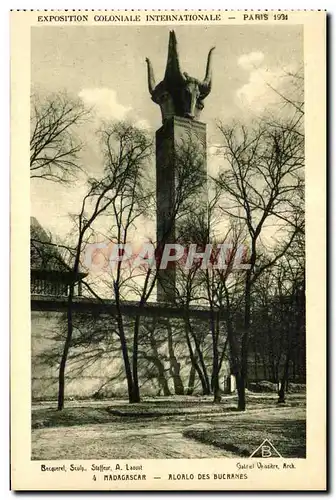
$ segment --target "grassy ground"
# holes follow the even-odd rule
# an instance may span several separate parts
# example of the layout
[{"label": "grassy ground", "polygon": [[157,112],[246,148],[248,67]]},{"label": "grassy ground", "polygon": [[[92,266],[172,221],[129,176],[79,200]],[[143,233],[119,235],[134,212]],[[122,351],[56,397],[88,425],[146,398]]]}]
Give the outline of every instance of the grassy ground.
[{"label": "grassy ground", "polygon": [[108,423],[112,421],[111,415],[107,412],[106,407],[67,407],[62,411],[58,411],[53,408],[43,408],[32,411],[32,429],[38,429],[48,427],[59,427],[79,425],[83,426],[93,424]]},{"label": "grassy ground", "polygon": [[213,445],[225,450],[230,451],[242,457],[249,457],[265,439],[268,439],[274,446],[281,456],[288,458],[292,457],[301,458],[305,458],[306,428],[305,410],[301,407],[291,408],[286,408],[280,407],[266,411],[260,411],[248,412],[243,414],[239,413],[229,417],[225,416],[220,423],[216,423],[209,428],[204,429],[188,428],[183,431],[183,435],[201,442]]},{"label": "grassy ground", "polygon": [[66,407],[63,411],[59,412],[55,409],[42,407],[32,411],[32,428],[35,429],[47,427],[53,427],[98,424],[122,421],[148,420],[159,418],[169,419],[171,417],[187,415],[198,416],[202,416],[221,413],[225,413],[228,409],[226,405],[202,404],[203,405],[186,403],[182,406],[180,402],[161,402],[156,403],[150,402],[142,403],[134,405],[125,405],[111,406],[111,404],[101,405],[97,407],[87,406]]},{"label": "grassy ground", "polygon": [[[201,397],[197,398],[187,397],[177,397],[165,398],[147,398],[143,402],[131,405],[122,400],[96,403],[91,401],[74,402],[67,402],[63,411],[59,412],[55,409],[56,404],[49,403],[48,405],[42,403],[32,411],[32,429],[48,427],[99,424],[113,422],[117,422],[121,419],[141,419],[168,418],[176,416],[190,416],[196,419],[207,415],[211,420],[211,415],[236,412],[236,397],[225,397],[220,404],[214,404],[211,397]],[[254,411],[259,409],[276,407],[277,395],[253,395],[249,394],[247,398],[247,411]],[[302,407],[304,403],[304,397],[300,395],[289,395],[285,407]]]},{"label": "grassy ground", "polygon": [[301,395],[289,395],[287,406],[278,406],[276,395],[249,395],[246,413],[236,412],[236,398],[225,398],[221,404],[213,404],[210,398],[174,398],[149,399],[138,405],[129,405],[123,401],[111,401],[97,404],[91,401],[72,403],[61,412],[57,412],[52,406],[43,404],[36,406],[32,413],[32,459],[46,460],[51,459],[93,459],[170,458],[210,458],[248,456],[267,438],[272,442],[283,457],[303,457],[305,452],[305,398]]},{"label": "grassy ground", "polygon": [[164,422],[156,420],[150,423],[138,421],[134,424],[134,419],[131,424],[122,422],[105,424],[37,429],[33,431],[32,440],[32,460],[81,460],[124,459],[128,460],[135,459],[191,458],[216,458],[231,457],[232,453],[214,446],[208,445],[195,440],[184,437],[182,433],[185,424],[179,421]]}]

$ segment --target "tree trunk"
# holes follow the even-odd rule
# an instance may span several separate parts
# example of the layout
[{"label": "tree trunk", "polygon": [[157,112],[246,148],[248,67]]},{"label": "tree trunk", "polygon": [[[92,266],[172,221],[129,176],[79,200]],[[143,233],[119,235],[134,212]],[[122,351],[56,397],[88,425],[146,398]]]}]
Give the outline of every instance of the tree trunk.
[{"label": "tree trunk", "polygon": [[200,340],[197,336],[197,335],[193,330],[188,317],[188,327],[191,334],[193,338],[195,345],[196,352],[200,365],[203,374],[203,378],[206,386],[207,387],[206,392],[208,394],[212,393],[211,392],[208,373],[201,348],[201,344]]},{"label": "tree trunk", "polygon": [[180,363],[178,362],[174,352],[173,342],[172,335],[172,330],[169,321],[165,324],[167,325],[168,341],[168,347],[170,367],[170,372],[173,378],[174,390],[176,395],[184,395],[184,389],[182,380],[180,376]]},{"label": "tree trunk", "polygon": [[237,383],[238,401],[238,411],[245,411],[246,407],[246,400],[245,393],[247,381],[248,354],[248,329],[244,333],[242,341],[241,358],[241,368],[238,379]]},{"label": "tree trunk", "polygon": [[[138,396],[134,392],[133,378],[131,368],[128,352],[127,342],[124,329],[123,320],[120,311],[118,311],[117,320],[119,334],[120,340],[123,359],[125,370],[128,391],[129,403],[137,402],[135,397]],[[118,301],[117,303],[117,310],[118,308]]]},{"label": "tree trunk", "polygon": [[285,403],[285,394],[286,388],[288,391],[289,375],[289,369],[290,363],[295,345],[295,330],[298,336],[300,329],[301,318],[302,316],[300,312],[300,298],[304,298],[303,291],[295,290],[293,300],[294,298],[294,302],[296,314],[294,320],[294,325],[288,324],[288,331],[287,354],[284,369],[283,375],[279,392],[279,396],[278,403]]},{"label": "tree trunk", "polygon": [[64,406],[65,381],[65,368],[69,347],[68,349],[67,341],[64,346],[64,348],[61,360],[59,372],[59,378],[58,399],[58,405],[57,410],[59,411],[63,410]]},{"label": "tree trunk", "polygon": [[171,396],[171,393],[169,389],[168,383],[165,376],[164,370],[162,371],[160,371],[158,378],[160,384],[163,390],[163,395],[166,396]]},{"label": "tree trunk", "polygon": [[292,372],[293,382],[296,382],[297,375],[296,366],[296,362],[297,354],[296,352],[296,356],[292,361]]},{"label": "tree trunk", "polygon": [[212,380],[212,387],[214,398],[214,403],[219,403],[221,400],[221,394],[219,380],[219,376],[218,371],[213,375]]},{"label": "tree trunk", "polygon": [[212,344],[215,345],[215,349],[213,353],[213,366],[211,380],[211,388],[213,392],[214,398],[214,402],[216,403],[220,402],[221,398],[219,383],[219,366],[218,353],[216,345],[216,342]]},{"label": "tree trunk", "polygon": [[[67,332],[60,364],[59,373],[58,403],[57,407],[58,411],[62,411],[64,407],[65,385],[65,371],[68,355],[72,340],[73,330],[73,319],[72,312],[74,291],[75,287],[75,283],[71,282],[69,286],[69,291],[67,303]],[[85,231],[82,231],[79,236],[73,268],[73,275],[76,276],[79,266],[81,246],[84,234]]]},{"label": "tree trunk", "polygon": [[71,343],[72,339],[73,331],[72,304],[73,295],[74,291],[74,284],[70,284],[68,300],[67,307],[67,331],[66,338],[63,349],[59,370],[59,378],[58,399],[58,403],[57,410],[61,412],[64,408],[65,388],[65,372],[66,364]]},{"label": "tree trunk", "polygon": [[264,380],[267,380],[267,371],[266,360],[264,356],[263,359],[263,366]]},{"label": "tree trunk", "polygon": [[173,378],[174,390],[176,395],[184,395],[184,388],[182,380],[180,376],[180,364],[177,360],[175,356],[174,355],[171,359],[170,357],[171,365],[171,373]]},{"label": "tree trunk", "polygon": [[254,364],[255,376],[255,380],[257,383],[259,379],[258,368],[258,360],[257,349],[256,342],[254,342]]},{"label": "tree trunk", "polygon": [[245,388],[245,380],[244,376],[240,373],[240,374],[236,376],[237,391],[238,397],[238,410],[241,411],[245,411],[246,407]]},{"label": "tree trunk", "polygon": [[129,398],[129,402],[132,403],[139,403],[140,401],[140,397],[139,386],[134,384],[134,380],[133,382],[133,386],[132,388],[131,397]]},{"label": "tree trunk", "polygon": [[251,269],[247,272],[245,288],[245,300],[244,323],[244,331],[242,340],[241,353],[241,368],[240,373],[238,379],[237,389],[238,395],[238,411],[245,411],[246,407],[246,399],[245,394],[247,379],[248,358],[249,340],[250,333],[251,315],[251,270],[254,264],[255,260],[255,251],[251,250],[254,256],[251,260]]},{"label": "tree trunk", "polygon": [[235,337],[232,322],[230,317],[230,313],[228,313],[227,321],[227,325],[228,339],[230,351],[230,367],[231,373],[235,376],[238,399],[238,409],[244,411],[245,409],[245,390],[241,390],[240,378],[239,365],[240,367],[239,360],[237,340]]},{"label": "tree trunk", "polygon": [[288,354],[284,368],[283,376],[281,382],[281,386],[280,386],[278,403],[285,403],[285,394],[286,386],[288,383],[289,366],[290,358],[290,354]]},{"label": "tree trunk", "polygon": [[[203,395],[211,395],[211,390],[204,361],[204,359],[200,360],[201,366],[198,363],[197,357],[193,351],[189,335],[189,333],[192,334],[191,330],[191,326],[188,318],[185,318],[184,325],[185,323],[185,331],[187,344],[189,351],[190,358],[192,365],[195,369],[199,377],[202,387]],[[194,339],[196,347],[196,351],[200,353],[200,349],[197,350],[197,347],[194,334],[192,335]],[[205,371],[201,369],[204,367]]]},{"label": "tree trunk", "polygon": [[135,403],[140,402],[140,394],[138,376],[138,347],[139,337],[140,321],[140,317],[138,314],[135,321],[133,337],[133,350],[132,361],[133,383],[133,395],[132,402]]},{"label": "tree trunk", "polygon": [[211,388],[213,392],[214,397],[213,401],[216,403],[220,402],[221,398],[219,383],[219,364],[218,341],[218,335],[219,321],[217,316],[215,321],[214,313],[215,314],[213,310],[211,310],[210,321],[210,326],[212,337],[212,352],[213,356],[211,382]]},{"label": "tree trunk", "polygon": [[158,371],[158,381],[160,386],[162,387],[164,396],[170,396],[171,394],[165,374],[165,370],[164,366],[159,357],[159,355],[157,347],[155,340],[155,332],[153,331],[154,332],[150,332],[149,338],[150,340],[151,348],[153,352],[153,356],[152,360]]},{"label": "tree trunk", "polygon": [[188,387],[186,395],[192,395],[194,390],[195,380],[196,374],[196,370],[194,366],[192,364],[191,366],[189,376]]},{"label": "tree trunk", "polygon": [[67,337],[65,342],[59,370],[59,378],[58,399],[58,405],[57,410],[60,411],[64,409],[65,384],[65,368],[69,349],[70,343],[70,342]]}]

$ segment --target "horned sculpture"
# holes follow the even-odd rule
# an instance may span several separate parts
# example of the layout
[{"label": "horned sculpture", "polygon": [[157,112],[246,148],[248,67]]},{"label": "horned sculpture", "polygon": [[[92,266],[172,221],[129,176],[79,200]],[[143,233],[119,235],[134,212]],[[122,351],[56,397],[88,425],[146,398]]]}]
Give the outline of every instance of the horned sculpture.
[{"label": "horned sculpture", "polygon": [[214,47],[210,49],[208,56],[205,77],[203,81],[196,79],[181,71],[178,52],[176,36],[174,31],[170,31],[167,63],[164,78],[158,85],[155,85],[154,71],[150,60],[146,58],[148,74],[148,86],[152,100],[160,106],[162,115],[163,122],[173,116],[179,116],[198,120],[201,112],[204,107],[203,100],[207,97],[211,90],[212,78],[212,55]]}]

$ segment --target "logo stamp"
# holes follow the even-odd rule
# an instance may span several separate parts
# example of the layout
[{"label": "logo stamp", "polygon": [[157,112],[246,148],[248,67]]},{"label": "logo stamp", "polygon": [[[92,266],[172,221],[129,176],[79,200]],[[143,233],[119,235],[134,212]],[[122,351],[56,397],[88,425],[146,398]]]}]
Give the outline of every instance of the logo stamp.
[{"label": "logo stamp", "polygon": [[273,444],[267,439],[265,439],[257,449],[251,454],[250,458],[282,458],[281,454],[277,451]]}]

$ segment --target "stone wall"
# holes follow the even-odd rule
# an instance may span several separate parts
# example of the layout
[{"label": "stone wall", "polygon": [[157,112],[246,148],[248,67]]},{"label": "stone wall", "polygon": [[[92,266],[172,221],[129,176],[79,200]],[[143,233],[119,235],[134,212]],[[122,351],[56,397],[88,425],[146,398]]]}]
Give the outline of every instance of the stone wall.
[{"label": "stone wall", "polygon": [[[82,398],[127,397],[127,390],[119,339],[116,333],[116,327],[111,317],[99,317],[75,318],[74,345],[70,351],[66,372],[66,383],[65,394],[66,398]],[[176,369],[186,393],[188,386],[191,365],[182,326],[180,320],[169,320],[171,337],[169,344],[168,339],[167,319],[160,324],[157,319],[154,327],[151,320],[145,320],[139,350],[139,375],[141,395],[163,395],[165,382],[170,393],[174,394],[176,390]],[[31,311],[32,358],[32,400],[44,400],[56,398],[58,389],[58,368],[66,331],[65,313]],[[221,380],[223,389],[228,370],[227,363],[223,363]],[[204,343],[204,351],[211,353],[210,334]],[[200,383],[196,374],[194,393],[201,393]],[[205,356],[209,372],[211,373],[211,354]],[[160,379],[157,360],[160,365],[164,380]],[[132,327],[132,320],[125,318],[126,326]]]}]

